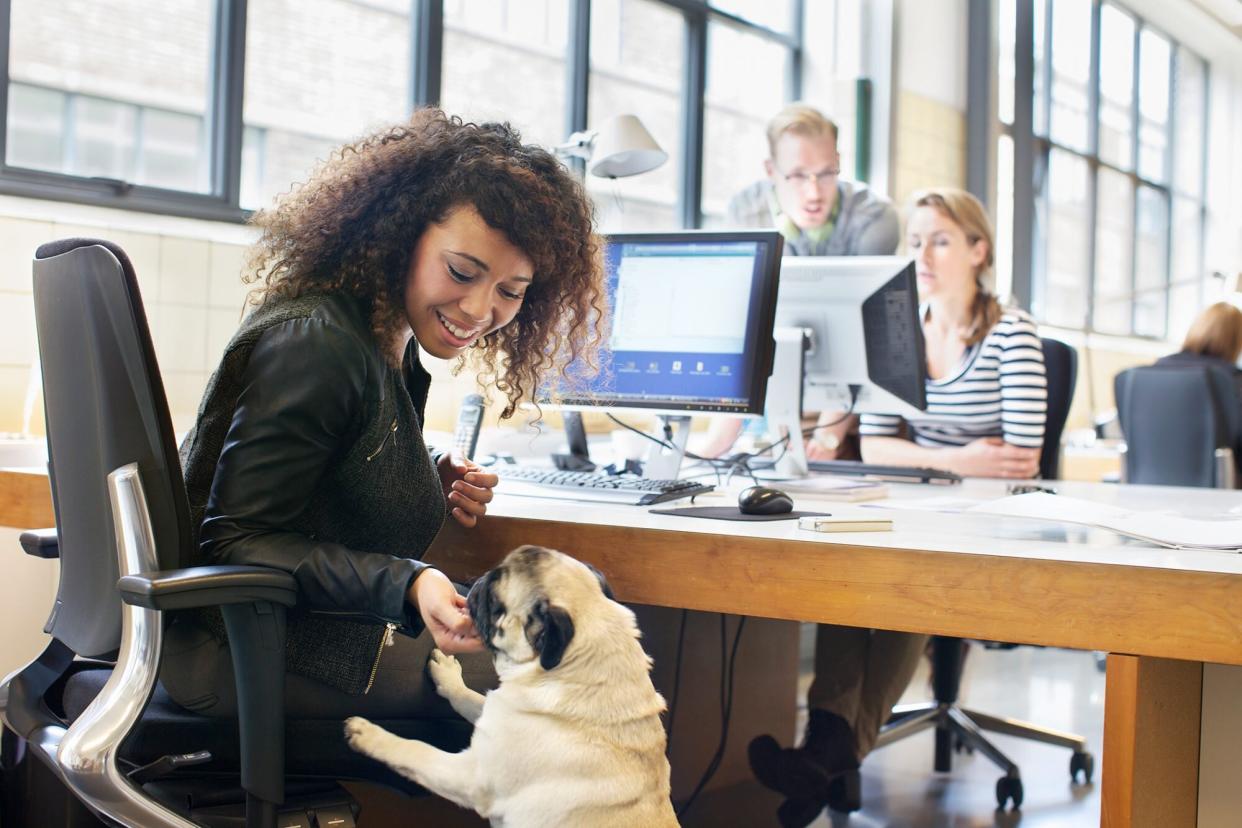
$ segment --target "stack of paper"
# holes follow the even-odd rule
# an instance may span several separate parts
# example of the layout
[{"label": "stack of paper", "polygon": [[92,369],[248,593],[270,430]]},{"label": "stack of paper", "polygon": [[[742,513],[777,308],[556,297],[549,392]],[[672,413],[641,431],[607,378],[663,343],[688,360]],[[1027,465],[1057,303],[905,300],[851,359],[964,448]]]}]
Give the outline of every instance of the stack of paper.
[{"label": "stack of paper", "polygon": [[966,512],[1045,520],[1086,525],[1111,530],[1126,536],[1168,547],[1187,549],[1212,549],[1235,550],[1242,549],[1242,519],[1203,520],[1173,514],[1136,511],[1058,495],[1037,492],[1001,498],[971,507]]},{"label": "stack of paper", "polygon": [[856,502],[884,498],[888,496],[888,487],[884,483],[849,477],[838,477],[823,475],[813,475],[808,477],[774,483],[776,487],[792,493],[806,494],[817,498],[843,502]]}]

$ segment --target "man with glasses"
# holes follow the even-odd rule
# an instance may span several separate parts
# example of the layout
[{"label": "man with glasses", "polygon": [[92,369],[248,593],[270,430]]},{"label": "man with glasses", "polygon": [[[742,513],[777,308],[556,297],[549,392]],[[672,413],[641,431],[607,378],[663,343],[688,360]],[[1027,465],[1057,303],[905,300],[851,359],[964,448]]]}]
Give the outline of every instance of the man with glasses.
[{"label": "man with glasses", "polygon": [[[782,828],[801,828],[815,820],[825,807],[842,813],[861,808],[859,766],[883,722],[863,713],[900,695],[918,658],[903,634],[818,624],[816,646],[816,680],[807,695],[808,723],[800,746],[784,747],[771,734],[754,738],[747,749],[752,772],[762,784],[787,796],[777,814]],[[836,125],[813,107],[791,103],[770,121],[767,132],[770,156],[764,163],[767,177],[733,197],[727,212],[732,225],[777,228],[784,238],[786,256],[893,255],[899,243],[899,221],[894,205],[862,184],[841,180]],[[856,417],[841,420],[838,412],[820,412],[819,425],[834,424],[816,431],[805,444],[810,459],[857,458]],[[719,426],[716,419],[709,434],[709,450],[729,451],[741,425]]]},{"label": "man with glasses", "polygon": [[812,256],[837,255],[892,255],[899,242],[899,219],[892,204],[862,184],[841,179],[837,125],[813,107],[796,103],[786,106],[768,124],[767,133],[770,157],[764,161],[765,177],[734,196],[727,209],[731,226],[776,227],[785,237],[785,255]]},{"label": "man with glasses", "polygon": [[[805,256],[892,255],[897,249],[900,234],[898,215],[892,203],[863,184],[841,179],[836,124],[812,106],[794,102],[777,113],[766,126],[770,157],[763,162],[767,176],[735,195],[728,206],[728,222],[732,227],[777,228],[785,239],[784,255]],[[805,452],[810,460],[859,459],[856,416],[841,420],[839,412],[822,412],[816,424],[820,426],[805,442]],[[709,456],[721,456],[731,451],[743,428],[741,421],[715,417],[697,452]]]}]

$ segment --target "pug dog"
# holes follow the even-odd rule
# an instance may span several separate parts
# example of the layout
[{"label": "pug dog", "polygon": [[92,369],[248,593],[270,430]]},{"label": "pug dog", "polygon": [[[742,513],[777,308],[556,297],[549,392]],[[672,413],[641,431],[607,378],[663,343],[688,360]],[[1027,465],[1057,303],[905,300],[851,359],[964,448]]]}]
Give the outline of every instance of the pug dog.
[{"label": "pug dog", "polygon": [[599,572],[559,551],[523,545],[473,585],[468,596],[469,612],[482,639],[493,655],[500,685],[485,696],[465,686],[458,660],[435,650],[428,668],[438,691],[475,728],[469,748],[459,753],[447,753],[421,741],[403,739],[357,716],[345,722],[347,742],[356,750],[382,762],[431,791],[507,828],[554,826],[592,828],[661,828],[678,824],[670,799],[670,767],[665,755],[666,735],[660,716],[667,706],[650,681],[651,660],[639,644],[640,635],[633,612],[616,602]]}]

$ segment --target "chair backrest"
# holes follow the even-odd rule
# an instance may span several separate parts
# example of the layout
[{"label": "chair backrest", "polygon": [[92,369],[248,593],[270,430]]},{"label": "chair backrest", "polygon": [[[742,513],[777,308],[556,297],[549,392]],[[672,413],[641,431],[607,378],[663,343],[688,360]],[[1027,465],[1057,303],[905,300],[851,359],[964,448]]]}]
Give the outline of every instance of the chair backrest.
[{"label": "chair backrest", "polygon": [[1049,338],[1041,338],[1047,385],[1047,407],[1044,440],[1040,461],[1040,478],[1045,479],[1057,479],[1059,475],[1060,443],[1074,394],[1077,372],[1077,354],[1074,348],[1062,341]]},{"label": "chair backrest", "polygon": [[82,656],[107,656],[120,644],[121,604],[117,588],[118,558],[107,480],[109,472],[130,463],[137,463],[148,505],[160,568],[177,568],[187,563],[191,540],[188,505],[166,400],[134,271],[126,254],[112,242],[77,238],[47,243],[37,250],[34,263],[33,294],[43,383],[50,476],[59,542],[60,578],[56,603],[45,631]]},{"label": "chair backrest", "polygon": [[1215,449],[1230,446],[1231,419],[1236,420],[1238,404],[1232,378],[1225,373],[1206,366],[1168,366],[1156,365],[1128,369],[1115,376],[1114,387],[1121,427],[1126,443],[1125,482],[1134,483],[1210,487],[1216,486]]}]

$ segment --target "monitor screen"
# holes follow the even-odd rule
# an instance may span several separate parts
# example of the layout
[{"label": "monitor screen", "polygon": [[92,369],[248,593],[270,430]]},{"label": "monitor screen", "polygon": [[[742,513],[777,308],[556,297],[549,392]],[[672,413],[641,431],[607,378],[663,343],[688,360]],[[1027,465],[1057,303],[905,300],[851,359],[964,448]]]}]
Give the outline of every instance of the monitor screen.
[{"label": "monitor screen", "polygon": [[913,261],[900,257],[788,257],[783,262],[775,323],[777,327],[801,328],[809,332],[809,342],[804,361],[803,407],[808,410],[846,410],[850,403],[850,385],[859,389],[854,411],[903,414],[926,409],[926,363]]},{"label": "monitor screen", "polygon": [[772,361],[771,333],[782,247],[781,235],[774,231],[687,232],[618,234],[606,237],[605,259],[610,325],[601,355],[601,370],[595,374],[575,364],[567,372],[572,380],[541,395],[545,401],[569,407],[619,407],[671,412],[761,414]]}]

